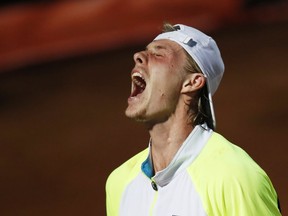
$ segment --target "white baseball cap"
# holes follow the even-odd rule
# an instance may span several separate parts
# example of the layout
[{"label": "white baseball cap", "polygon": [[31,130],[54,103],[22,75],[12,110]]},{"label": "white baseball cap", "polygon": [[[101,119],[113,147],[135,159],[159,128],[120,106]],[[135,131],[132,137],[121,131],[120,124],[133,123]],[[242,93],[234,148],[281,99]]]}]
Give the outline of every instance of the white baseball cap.
[{"label": "white baseball cap", "polygon": [[197,64],[206,78],[207,86],[207,96],[209,100],[208,106],[209,108],[207,115],[211,116],[213,125],[215,130],[216,124],[215,115],[213,105],[212,96],[216,91],[219,85],[223,75],[224,71],[224,64],[220,52],[216,43],[211,37],[196,29],[182,24],[174,25],[176,31],[165,32],[158,35],[154,40],[164,39],[168,39],[177,43],[184,48]]}]

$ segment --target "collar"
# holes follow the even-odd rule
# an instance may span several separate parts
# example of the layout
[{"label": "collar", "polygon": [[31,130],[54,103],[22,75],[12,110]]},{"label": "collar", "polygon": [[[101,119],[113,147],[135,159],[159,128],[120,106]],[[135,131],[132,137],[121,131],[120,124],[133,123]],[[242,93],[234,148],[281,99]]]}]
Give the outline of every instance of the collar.
[{"label": "collar", "polygon": [[196,158],[205,145],[212,134],[213,130],[209,129],[206,124],[201,125],[197,125],[188,136],[181,146],[172,160],[168,166],[164,169],[158,172],[153,176],[153,167],[151,153],[151,139],[149,145],[149,155],[146,160],[142,164],[141,168],[147,177],[152,178],[156,183],[158,185],[162,187],[170,183],[174,176],[175,176],[184,169],[186,169]]}]

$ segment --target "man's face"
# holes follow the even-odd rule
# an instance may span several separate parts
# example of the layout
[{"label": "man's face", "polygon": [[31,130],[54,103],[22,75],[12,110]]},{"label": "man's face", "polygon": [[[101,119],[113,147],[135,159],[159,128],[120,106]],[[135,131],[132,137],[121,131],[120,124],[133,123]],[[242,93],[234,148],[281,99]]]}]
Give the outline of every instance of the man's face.
[{"label": "man's face", "polygon": [[183,48],[175,42],[164,39],[160,40],[154,41],[148,45],[145,51],[139,52],[134,55],[135,66],[131,73],[132,85],[131,90],[131,94],[128,99],[128,106],[125,113],[127,117],[143,122],[153,124],[167,120],[175,110],[178,103],[183,82],[185,75],[184,69],[183,68],[186,62],[186,55]]}]

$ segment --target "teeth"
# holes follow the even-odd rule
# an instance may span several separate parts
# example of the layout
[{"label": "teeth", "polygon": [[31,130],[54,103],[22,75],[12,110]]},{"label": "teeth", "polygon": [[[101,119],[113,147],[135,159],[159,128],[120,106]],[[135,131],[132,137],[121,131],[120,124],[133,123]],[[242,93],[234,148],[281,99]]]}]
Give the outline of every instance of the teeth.
[{"label": "teeth", "polygon": [[136,72],[132,74],[132,79],[134,83],[138,86],[142,88],[145,88],[146,85],[145,80],[141,74],[137,72]]},{"label": "teeth", "polygon": [[142,75],[138,72],[136,72],[132,74],[132,78],[137,77],[141,77],[139,78],[143,79]]}]

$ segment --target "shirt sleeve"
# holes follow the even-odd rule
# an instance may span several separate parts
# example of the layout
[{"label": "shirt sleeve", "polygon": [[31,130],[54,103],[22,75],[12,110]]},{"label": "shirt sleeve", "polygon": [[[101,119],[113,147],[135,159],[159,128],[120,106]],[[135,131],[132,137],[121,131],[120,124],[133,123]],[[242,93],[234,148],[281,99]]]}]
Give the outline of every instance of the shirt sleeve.
[{"label": "shirt sleeve", "polygon": [[269,178],[263,169],[242,149],[230,143],[222,137],[214,133],[214,135],[204,149],[201,154],[189,169],[189,173],[197,191],[199,193],[208,216],[277,216],[281,215],[278,205],[278,199],[277,194]]},{"label": "shirt sleeve", "polygon": [[227,178],[214,189],[214,191],[211,187],[211,197],[217,198],[210,202],[210,209],[211,215],[234,216],[240,215],[243,216],[251,216],[249,215],[258,216],[277,216],[281,214],[278,208],[278,200],[277,195],[274,189],[268,176],[262,173],[257,173],[253,177],[244,175],[242,178],[235,178],[235,176],[231,176],[231,178]]}]

